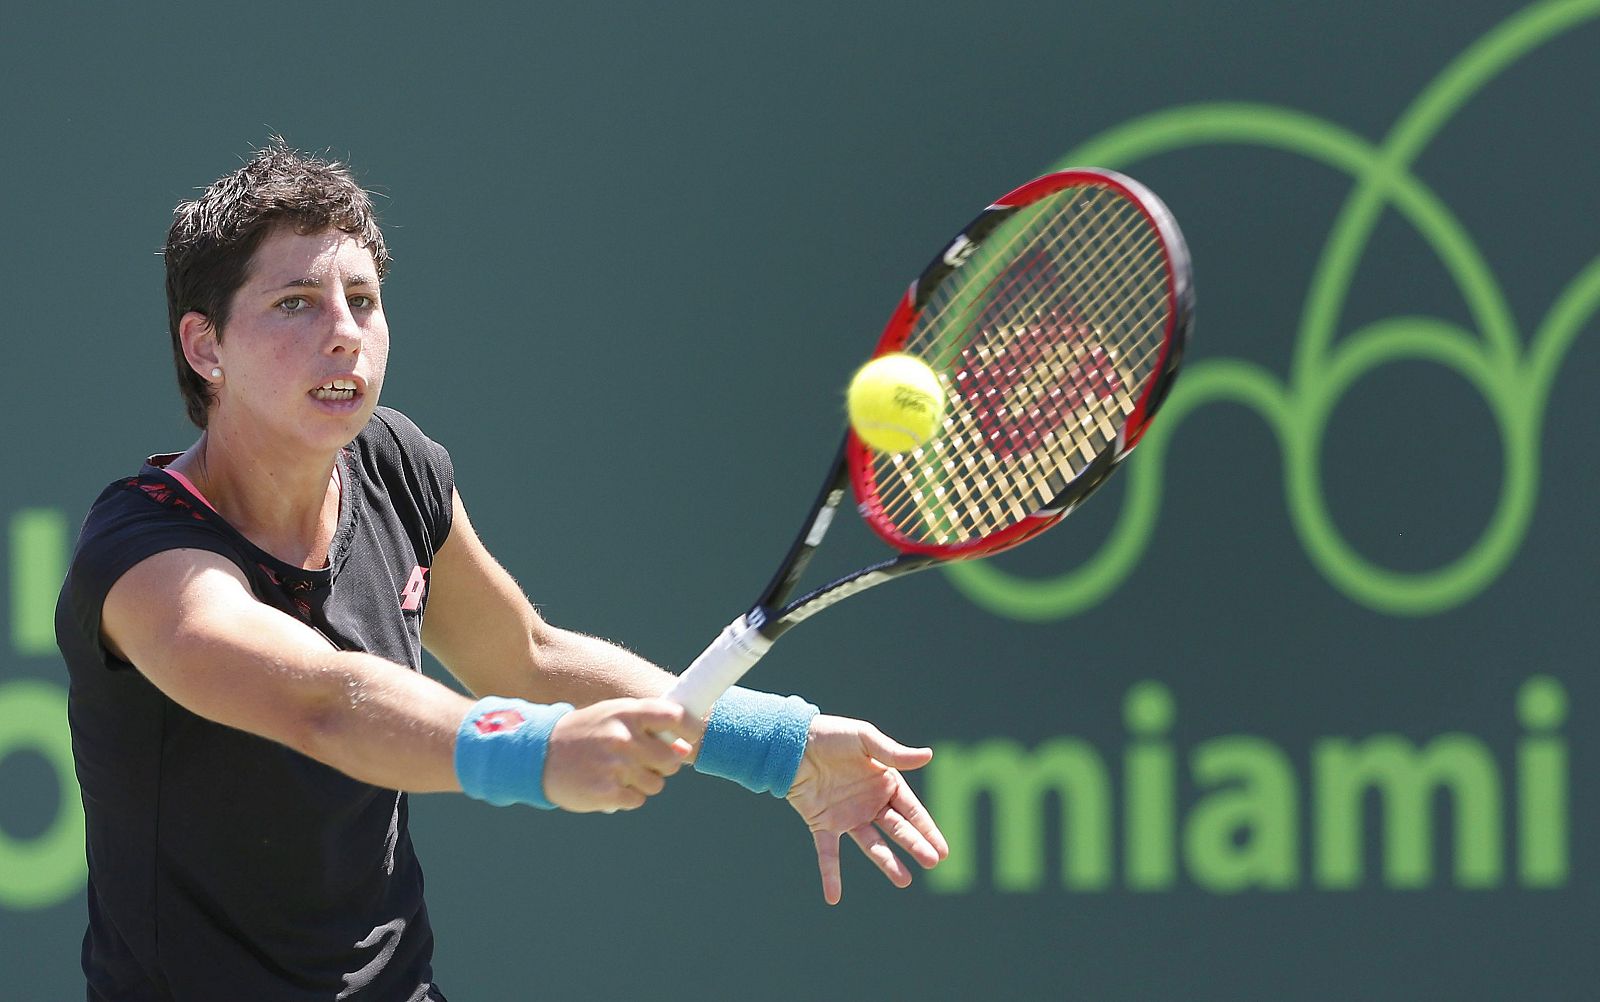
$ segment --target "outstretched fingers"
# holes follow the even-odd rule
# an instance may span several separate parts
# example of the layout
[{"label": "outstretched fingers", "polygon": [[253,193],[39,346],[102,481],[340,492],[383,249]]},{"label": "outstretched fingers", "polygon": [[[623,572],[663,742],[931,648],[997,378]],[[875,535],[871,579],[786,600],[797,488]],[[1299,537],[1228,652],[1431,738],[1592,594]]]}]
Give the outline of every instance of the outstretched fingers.
[{"label": "outstretched fingers", "polygon": [[924,806],[906,781],[895,772],[898,787],[879,821],[881,827],[924,868],[931,867],[949,856],[949,844],[930,813]]},{"label": "outstretched fingers", "polygon": [[817,830],[812,832],[814,841],[825,902],[830,905],[837,905],[842,898],[842,880],[840,866],[839,833],[823,830]]},{"label": "outstretched fingers", "polygon": [[825,897],[830,905],[841,900],[840,841],[846,834],[894,886],[904,888],[912,882],[912,870],[900,852],[924,868],[932,868],[949,855],[949,846],[934,820],[906,781],[903,772],[923,767],[933,758],[933,749],[904,746],[865,721],[821,715],[814,719],[806,753],[787,798],[812,830]]},{"label": "outstretched fingers", "polygon": [[890,882],[899,888],[906,888],[912,881],[912,873],[891,847],[881,831],[875,825],[869,824],[850,830],[849,835],[862,851],[878,868]]}]

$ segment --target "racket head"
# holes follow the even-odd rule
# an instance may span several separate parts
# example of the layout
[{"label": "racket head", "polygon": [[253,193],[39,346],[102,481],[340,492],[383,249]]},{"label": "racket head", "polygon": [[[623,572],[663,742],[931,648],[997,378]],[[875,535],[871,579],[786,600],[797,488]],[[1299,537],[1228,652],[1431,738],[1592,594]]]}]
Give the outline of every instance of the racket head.
[{"label": "racket head", "polygon": [[1154,193],[1137,181],[1109,170],[1079,169],[1047,174],[1006,194],[966,226],[912,283],[887,323],[873,356],[905,351],[931,365],[946,392],[942,430],[920,448],[901,454],[877,453],[848,431],[844,457],[859,510],[874,532],[900,551],[945,560],[983,556],[1015,546],[1048,528],[1083,501],[1137,445],[1164,401],[1180,366],[1193,315],[1194,297],[1189,251],[1174,216]]}]

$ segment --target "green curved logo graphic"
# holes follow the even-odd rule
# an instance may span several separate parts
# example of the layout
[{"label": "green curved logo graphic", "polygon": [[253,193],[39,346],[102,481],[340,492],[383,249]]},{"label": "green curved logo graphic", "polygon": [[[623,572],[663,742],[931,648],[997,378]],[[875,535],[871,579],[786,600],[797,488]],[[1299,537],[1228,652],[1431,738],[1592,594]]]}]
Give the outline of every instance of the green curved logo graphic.
[{"label": "green curved logo graphic", "polygon": [[[1060,166],[1089,164],[1117,168],[1156,154],[1205,145],[1239,144],[1293,153],[1344,172],[1356,181],[1322,249],[1300,317],[1293,360],[1287,380],[1243,359],[1214,359],[1192,364],[1176,384],[1163,413],[1128,464],[1125,505],[1106,541],[1089,561],[1053,579],[1022,578],[986,561],[952,566],[946,572],[956,588],[980,607],[1012,619],[1041,621],[1065,618],[1098,604],[1130,574],[1147,549],[1160,507],[1166,449],[1172,433],[1190,412],[1214,401],[1240,404],[1260,414],[1279,441],[1284,463],[1286,500],[1296,533],[1319,572],[1345,595],[1371,608],[1391,615],[1418,616],[1447,611],[1480,593],[1506,567],[1527,533],[1538,489],[1540,440],[1551,384],[1577,334],[1600,306],[1600,255],[1586,264],[1561,290],[1525,346],[1496,278],[1462,224],[1409,167],[1449,118],[1480,90],[1533,49],[1600,15],[1600,0],[1554,0],[1529,7],[1495,28],[1452,62],[1406,110],[1383,143],[1378,146],[1327,120],[1275,105],[1225,103],[1183,106],[1141,117],[1093,138],[1064,156]],[[1332,409],[1354,382],[1381,365],[1416,359],[1450,368],[1482,394],[1498,430],[1502,457],[1500,490],[1487,524],[1471,547],[1441,567],[1405,573],[1382,566],[1352,548],[1334,525],[1321,484],[1322,442]],[[1468,308],[1476,333],[1439,318],[1416,315],[1391,317],[1365,326],[1334,342],[1339,320],[1362,255],[1383,212],[1390,207],[1409,222],[1437,255]]]},{"label": "green curved logo graphic", "polygon": [[85,819],[80,807],[66,718],[66,692],[59,686],[38,680],[16,680],[0,684],[0,761],[17,751],[29,751],[44,756],[59,781],[58,803],[53,818],[42,832],[29,839],[16,839],[0,828],[0,909],[24,910],[47,907],[77,892],[82,887],[86,869],[84,858]]}]

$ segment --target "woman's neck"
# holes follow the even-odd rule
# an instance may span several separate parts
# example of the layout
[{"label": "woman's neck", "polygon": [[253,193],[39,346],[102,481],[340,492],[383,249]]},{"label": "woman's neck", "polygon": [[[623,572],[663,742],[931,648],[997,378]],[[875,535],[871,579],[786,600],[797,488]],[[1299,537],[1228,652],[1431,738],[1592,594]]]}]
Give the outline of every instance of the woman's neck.
[{"label": "woman's neck", "polygon": [[175,460],[170,468],[186,476],[225,520],[253,543],[285,562],[315,570],[327,565],[329,546],[338,521],[340,486],[335,471],[336,456],[298,456],[281,449],[275,454],[261,452],[218,428],[208,428],[191,448]]}]

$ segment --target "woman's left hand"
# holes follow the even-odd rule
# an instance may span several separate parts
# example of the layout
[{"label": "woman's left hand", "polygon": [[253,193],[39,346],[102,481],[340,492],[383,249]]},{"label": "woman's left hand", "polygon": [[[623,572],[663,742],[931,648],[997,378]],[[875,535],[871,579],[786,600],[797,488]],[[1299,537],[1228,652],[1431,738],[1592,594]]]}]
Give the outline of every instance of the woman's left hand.
[{"label": "woman's left hand", "polygon": [[826,902],[836,904],[841,900],[840,837],[847,834],[896,887],[906,887],[912,882],[912,873],[889,844],[898,845],[926,870],[948,856],[948,844],[932,818],[901,775],[901,770],[917,769],[928,763],[934,754],[931,748],[913,748],[899,744],[865,721],[820,714],[812,720],[807,748],[786,798],[812,830]]}]

